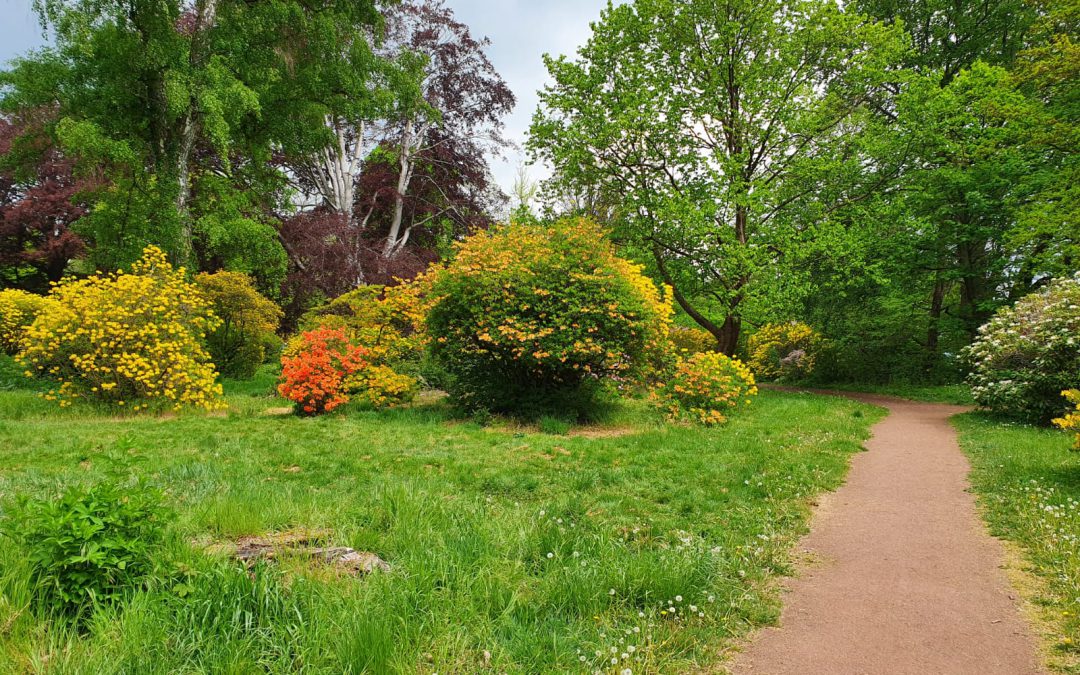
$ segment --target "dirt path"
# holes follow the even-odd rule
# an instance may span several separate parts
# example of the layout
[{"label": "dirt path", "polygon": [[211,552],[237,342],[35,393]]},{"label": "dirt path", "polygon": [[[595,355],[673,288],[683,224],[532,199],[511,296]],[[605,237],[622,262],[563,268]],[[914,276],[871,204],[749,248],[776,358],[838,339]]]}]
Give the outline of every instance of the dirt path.
[{"label": "dirt path", "polygon": [[732,665],[733,673],[760,675],[938,674],[1019,675],[1040,672],[1033,634],[1021,616],[1003,569],[1004,551],[1001,543],[989,536],[977,513],[974,497],[966,491],[969,467],[947,418],[964,409],[952,406],[911,402],[870,395],[852,395],[860,400],[889,408],[891,414],[874,428],[867,452],[856,456],[845,486],[825,498],[815,516],[811,533],[800,543],[814,559],[789,583],[779,628],[763,629]]}]

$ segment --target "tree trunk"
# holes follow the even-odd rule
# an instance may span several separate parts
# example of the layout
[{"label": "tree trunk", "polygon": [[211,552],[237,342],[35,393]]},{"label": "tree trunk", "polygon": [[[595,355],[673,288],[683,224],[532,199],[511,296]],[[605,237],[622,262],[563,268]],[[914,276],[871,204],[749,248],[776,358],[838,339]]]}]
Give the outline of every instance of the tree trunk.
[{"label": "tree trunk", "polygon": [[957,254],[962,276],[959,310],[967,331],[973,338],[979,328],[990,316],[983,304],[992,293],[988,290],[986,263],[988,241],[964,241],[957,246]]},{"label": "tree trunk", "polygon": [[932,293],[926,344],[926,362],[925,367],[927,371],[931,370],[937,359],[940,340],[940,322],[943,312],[945,295],[947,289],[946,284],[940,277],[940,272],[936,276]]},{"label": "tree trunk", "polygon": [[404,206],[404,197],[411,181],[414,125],[411,119],[406,122],[402,140],[399,174],[393,214],[383,253],[386,258],[391,257],[402,244],[399,240],[403,218]]},{"label": "tree trunk", "polygon": [[718,343],[719,351],[730,357],[734,357],[737,351],[739,339],[741,331],[741,319],[733,314],[728,314],[721,328],[721,334],[718,338]]},{"label": "tree trunk", "polygon": [[741,319],[734,314],[735,306],[729,307],[729,313],[722,325],[718,325],[707,318],[694,307],[673,282],[661,253],[660,247],[654,244],[653,249],[654,258],[663,281],[672,289],[673,296],[678,305],[701,327],[710,333],[716,341],[718,350],[728,356],[734,356],[736,351],[741,327]]},{"label": "tree trunk", "polygon": [[[195,98],[193,95],[188,102],[188,107],[178,138],[175,143],[176,148],[173,165],[170,170],[175,171],[177,193],[175,197],[175,205],[180,227],[180,249],[178,253],[181,264],[191,264],[193,253],[193,225],[188,207],[190,192],[190,159],[200,128],[200,115]],[[203,67],[209,58],[209,48],[207,32],[215,20],[218,0],[200,0],[196,5],[196,23],[192,40],[190,62],[193,72]]]}]

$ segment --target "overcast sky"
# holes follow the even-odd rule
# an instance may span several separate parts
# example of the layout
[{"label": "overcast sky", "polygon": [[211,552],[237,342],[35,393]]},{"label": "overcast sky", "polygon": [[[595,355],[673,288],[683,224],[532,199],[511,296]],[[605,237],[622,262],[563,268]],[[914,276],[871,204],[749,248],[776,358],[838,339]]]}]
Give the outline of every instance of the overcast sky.
[{"label": "overcast sky", "polygon": [[[507,120],[507,135],[519,145],[523,144],[530,120],[537,104],[536,92],[546,82],[546,72],[541,61],[542,53],[571,54],[589,38],[589,24],[598,18],[608,0],[446,0],[459,19],[471,27],[475,36],[486,36],[492,40],[489,55],[498,72],[503,76],[517,97],[517,108]],[[0,61],[5,62],[29,49],[45,45],[45,38],[31,8],[32,0],[0,0]],[[506,158],[492,161],[492,167],[500,184],[507,192],[514,181],[518,163],[524,159],[511,151]],[[538,167],[530,170],[532,178],[541,178],[545,172]]]}]

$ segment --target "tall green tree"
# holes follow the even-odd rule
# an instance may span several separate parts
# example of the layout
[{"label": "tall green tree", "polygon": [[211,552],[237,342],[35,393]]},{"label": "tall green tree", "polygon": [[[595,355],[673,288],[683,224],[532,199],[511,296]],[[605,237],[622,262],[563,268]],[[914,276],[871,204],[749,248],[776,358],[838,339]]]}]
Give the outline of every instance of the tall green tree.
[{"label": "tall green tree", "polygon": [[274,195],[279,202],[286,196],[279,172],[265,170],[274,152],[330,147],[337,140],[326,121],[338,115],[355,115],[376,97],[367,74],[374,70],[370,41],[378,34],[381,18],[373,0],[243,2],[233,0],[35,0],[43,22],[54,32],[55,46],[17,60],[13,69],[2,76],[4,110],[39,108],[55,111],[54,132],[62,148],[86,170],[105,173],[107,188],[94,194],[93,207],[81,226],[92,247],[92,262],[110,268],[127,262],[145,243],[163,244],[177,261],[192,263],[199,238],[204,256],[234,258],[245,247],[282,259],[272,224],[264,217],[268,206],[258,195]]},{"label": "tall green tree", "polygon": [[641,0],[606,10],[576,59],[546,58],[554,84],[544,89],[528,142],[532,153],[555,167],[555,182],[586,187],[622,204],[617,221],[619,234],[641,253],[650,256],[657,273],[672,286],[681,309],[716,337],[720,350],[735,352],[745,315],[766,313],[805,291],[808,280],[793,263],[807,258],[806,249],[844,248],[845,225],[829,218],[834,211],[872,195],[891,168],[874,165],[860,145],[876,120],[873,110],[890,105],[879,97],[905,47],[902,30],[819,0]]},{"label": "tall green tree", "polygon": [[[915,241],[896,242],[895,250],[917,253],[906,261],[915,268],[910,276],[921,295],[917,301],[927,315],[923,342],[925,366],[930,369],[953,338],[966,342],[1009,294],[1001,292],[1004,285],[1022,293],[1031,282],[1018,272],[1007,239],[1025,195],[1022,178],[1037,167],[1029,153],[1020,148],[1038,110],[1018,97],[1004,69],[1011,67],[1027,43],[1030,28],[1040,12],[1027,0],[991,0],[984,2],[955,2],[951,0],[859,0],[854,6],[879,19],[904,25],[911,45],[904,62],[912,76],[891,85],[900,106],[878,110],[892,124],[887,133],[895,140],[893,152],[909,157],[900,180],[903,207],[900,212],[908,227],[895,235]],[[897,217],[891,208],[882,215]],[[944,339],[943,333],[959,332]]]},{"label": "tall green tree", "polygon": [[1080,0],[1033,0],[1032,5],[1040,11],[1040,17],[1032,27],[1029,46],[1019,54],[1012,75],[1019,88],[1044,106],[1044,116],[1029,138],[1028,143],[1044,159],[1040,170],[1029,175],[1033,195],[1021,206],[1015,225],[1009,234],[1008,242],[1024,259],[1029,277],[1040,279],[1071,274],[1080,268],[1080,85]]}]

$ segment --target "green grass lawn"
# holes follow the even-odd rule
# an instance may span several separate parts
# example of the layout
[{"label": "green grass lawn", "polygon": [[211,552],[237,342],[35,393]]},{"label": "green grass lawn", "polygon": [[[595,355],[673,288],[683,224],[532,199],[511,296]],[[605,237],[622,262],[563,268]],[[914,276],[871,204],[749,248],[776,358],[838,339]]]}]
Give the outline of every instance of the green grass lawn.
[{"label": "green grass lawn", "polygon": [[[271,413],[285,403],[269,394],[274,375],[264,372],[255,382],[229,384],[230,413],[225,417],[119,418],[77,406],[63,411],[17,387],[0,392],[0,494],[53,495],[66,484],[141,479],[164,488],[177,515],[163,571],[183,569],[190,592],[181,598],[170,583],[153,584],[118,607],[99,609],[81,632],[62,620],[48,618],[30,607],[27,562],[13,543],[0,538],[0,662],[11,672],[87,673],[180,672],[472,673],[477,672],[678,672],[716,664],[733,637],[775,619],[780,605],[773,578],[789,571],[789,550],[804,528],[815,494],[837,487],[880,410],[843,400],[767,391],[724,428],[669,427],[641,402],[624,402],[604,426],[560,435],[498,422],[487,428],[456,419],[438,400],[386,413],[352,409],[316,420]],[[299,528],[328,530],[330,543],[377,553],[393,568],[357,580],[292,563],[253,571],[205,548],[212,542]]]},{"label": "green grass lawn", "polygon": [[846,384],[824,385],[823,389],[869,393],[893,396],[918,401],[964,405],[975,405],[969,386],[964,384],[936,385],[902,384],[874,385],[854,384]]},{"label": "green grass lawn", "polygon": [[1018,545],[1032,581],[1020,583],[1021,591],[1038,607],[1050,662],[1056,669],[1080,673],[1080,453],[1070,452],[1071,438],[1060,431],[1030,427],[1002,422],[984,413],[972,413],[955,418],[962,445],[973,463],[972,481],[992,533]]}]

